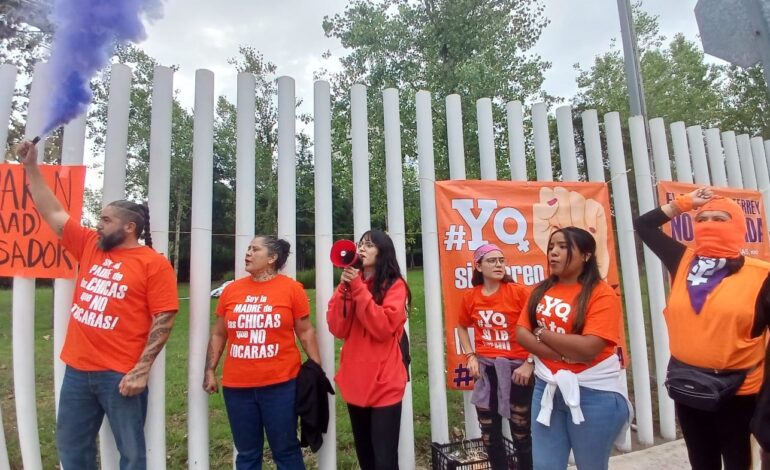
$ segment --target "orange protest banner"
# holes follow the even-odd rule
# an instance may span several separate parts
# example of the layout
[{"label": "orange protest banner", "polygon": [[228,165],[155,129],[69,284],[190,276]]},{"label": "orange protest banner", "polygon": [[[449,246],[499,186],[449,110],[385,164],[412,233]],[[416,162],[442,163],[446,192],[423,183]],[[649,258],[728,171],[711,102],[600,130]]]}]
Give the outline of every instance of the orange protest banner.
[{"label": "orange protest banner", "polygon": [[[597,259],[603,278],[620,294],[608,190],[605,183],[560,183],[540,182],[470,181],[444,181],[436,183],[436,199],[443,298],[445,311],[445,328],[447,351],[447,386],[452,389],[472,389],[473,383],[462,352],[457,332],[459,311],[465,291],[470,288],[473,270],[472,255],[475,249],[486,243],[496,243],[503,251],[508,265],[504,268],[517,283],[532,286],[544,280],[548,275],[546,252],[550,234],[559,227],[575,226],[588,230],[597,239]],[[627,360],[625,342],[623,336],[619,353],[625,366]]]},{"label": "orange protest banner", "polygon": [[[746,220],[746,244],[742,251],[743,255],[770,261],[770,245],[767,240],[768,232],[763,199],[759,191],[753,190],[718,187],[710,187],[716,194],[733,199],[742,207]],[[664,225],[663,230],[674,239],[688,246],[693,246],[694,238],[692,212],[676,216],[670,223]],[[691,192],[703,185],[685,183],[670,181],[658,181],[658,199],[662,205],[674,200],[677,195]]]},{"label": "orange protest banner", "polygon": [[[76,262],[62,246],[59,239],[48,226],[37,210],[27,186],[26,175],[22,166],[17,164],[0,164],[0,277],[74,278]],[[63,166],[41,165],[40,170],[45,180],[67,212],[78,221],[81,217],[83,201],[85,166]]]}]

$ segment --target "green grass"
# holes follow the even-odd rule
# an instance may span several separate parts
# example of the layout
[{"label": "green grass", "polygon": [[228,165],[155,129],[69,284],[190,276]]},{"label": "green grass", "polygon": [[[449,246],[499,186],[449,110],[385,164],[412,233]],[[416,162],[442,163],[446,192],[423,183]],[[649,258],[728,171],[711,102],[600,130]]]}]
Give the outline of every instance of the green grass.
[{"label": "green grass", "polygon": [[[186,411],[188,327],[189,301],[180,302],[180,310],[175,327],[167,345],[167,461],[169,469],[187,469],[187,428]],[[39,287],[36,294],[35,335],[36,392],[38,419],[43,468],[55,469],[57,464],[54,434],[55,426],[53,373],[52,288]],[[415,449],[418,467],[430,468],[430,421],[424,304],[423,271],[409,271],[408,279],[412,294],[412,308],[410,316],[412,359],[412,377],[415,435]],[[0,290],[0,406],[12,469],[22,469],[16,425],[12,365],[11,324],[11,290]],[[209,401],[210,434],[210,465],[212,469],[231,468],[232,440],[221,394],[216,394]],[[337,398],[337,469],[357,469],[350,426],[345,405],[338,393]],[[449,426],[463,429],[462,393],[448,390]],[[181,298],[189,297],[189,285],[180,285],[179,294]],[[307,468],[316,468],[314,455],[306,455]],[[308,291],[314,313],[315,291]],[[274,468],[268,461],[264,468]],[[212,298],[212,311],[216,300]],[[334,350],[339,351],[339,342]]]}]

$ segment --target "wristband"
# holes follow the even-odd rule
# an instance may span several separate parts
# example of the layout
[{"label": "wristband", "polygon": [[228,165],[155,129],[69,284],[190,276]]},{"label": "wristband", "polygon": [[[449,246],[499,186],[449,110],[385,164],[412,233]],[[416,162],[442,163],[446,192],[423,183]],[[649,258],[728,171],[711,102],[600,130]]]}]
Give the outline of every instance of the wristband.
[{"label": "wristband", "polygon": [[693,209],[693,204],[692,197],[688,194],[679,194],[671,204],[678,209],[680,213],[684,213],[689,212]]}]

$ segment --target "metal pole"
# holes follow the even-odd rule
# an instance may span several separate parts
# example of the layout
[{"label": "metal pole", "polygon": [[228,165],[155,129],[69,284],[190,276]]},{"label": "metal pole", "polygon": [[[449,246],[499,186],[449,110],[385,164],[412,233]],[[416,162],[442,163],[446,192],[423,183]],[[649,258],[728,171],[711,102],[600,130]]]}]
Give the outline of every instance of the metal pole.
[{"label": "metal pole", "polygon": [[646,122],[646,107],[639,55],[630,0],[617,0],[621,30],[625,62],[625,68],[628,91],[631,116],[641,115],[645,117],[644,121]]}]

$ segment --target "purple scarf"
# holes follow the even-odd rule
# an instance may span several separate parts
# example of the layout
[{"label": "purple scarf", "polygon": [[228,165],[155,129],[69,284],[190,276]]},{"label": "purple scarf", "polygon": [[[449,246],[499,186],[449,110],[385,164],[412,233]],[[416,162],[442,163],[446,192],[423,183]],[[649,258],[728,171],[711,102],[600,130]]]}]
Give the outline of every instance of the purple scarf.
[{"label": "purple scarf", "polygon": [[712,258],[697,256],[693,259],[686,281],[687,288],[689,295],[691,304],[696,314],[699,314],[708,296],[714,289],[725,277],[731,273],[726,258]]}]

